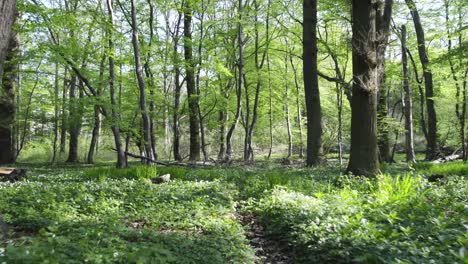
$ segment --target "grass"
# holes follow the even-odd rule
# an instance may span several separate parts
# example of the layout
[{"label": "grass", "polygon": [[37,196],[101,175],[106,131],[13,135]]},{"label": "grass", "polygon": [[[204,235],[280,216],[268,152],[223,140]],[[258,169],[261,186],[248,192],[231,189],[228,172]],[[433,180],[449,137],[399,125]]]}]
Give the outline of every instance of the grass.
[{"label": "grass", "polygon": [[[255,167],[214,168],[196,169],[184,167],[148,167],[137,165],[124,170],[118,170],[106,165],[92,167],[74,166],[57,166],[52,168],[43,164],[29,165],[29,175],[27,180],[15,183],[0,183],[0,213],[11,230],[0,242],[0,263],[233,263],[254,263],[254,251],[249,244],[243,227],[236,216],[236,209],[242,203],[241,213],[251,214],[258,218],[271,239],[279,240],[288,245],[297,263],[467,263],[466,248],[468,244],[466,210],[468,187],[465,176],[468,170],[466,164],[455,162],[438,165],[427,163],[387,165],[382,166],[383,174],[373,180],[343,176],[338,168],[325,167],[313,168],[285,168],[269,163]],[[167,173],[171,174],[172,182],[168,184],[154,185],[148,179]],[[443,184],[431,184],[425,179],[431,174],[449,175]]]}]

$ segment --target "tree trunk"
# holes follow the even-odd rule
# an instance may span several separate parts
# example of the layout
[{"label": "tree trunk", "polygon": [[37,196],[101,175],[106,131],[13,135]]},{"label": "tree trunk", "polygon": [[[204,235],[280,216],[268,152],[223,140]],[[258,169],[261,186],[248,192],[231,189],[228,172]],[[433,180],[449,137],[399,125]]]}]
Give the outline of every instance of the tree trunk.
[{"label": "tree trunk", "polygon": [[152,163],[149,161],[154,159],[151,143],[150,126],[150,121],[147,108],[146,99],[146,89],[144,80],[143,75],[143,68],[141,62],[139,43],[138,36],[138,25],[136,15],[136,11],[135,0],[131,0],[131,15],[132,37],[132,43],[134,51],[135,71],[137,78],[139,90],[139,105],[141,113],[142,122],[143,138],[142,146],[143,146],[146,153],[146,157],[150,159],[145,161],[148,164]]},{"label": "tree trunk", "polygon": [[[351,105],[352,106],[351,131],[351,143],[350,158],[347,170],[355,175],[374,176],[379,172],[379,164],[377,140],[377,97],[382,76],[379,72],[382,68],[380,57],[384,56],[378,53],[384,51],[387,44],[387,35],[391,14],[392,0],[381,1],[361,0],[353,0],[352,5],[352,28],[353,32],[352,41],[353,67],[353,89]],[[380,23],[381,19],[385,23]]]},{"label": "tree trunk", "polygon": [[198,116],[199,108],[197,94],[195,84],[195,64],[193,59],[192,48],[193,43],[192,42],[192,8],[189,1],[184,1],[184,51],[186,78],[186,83],[188,100],[189,110],[189,119],[190,141],[190,146],[189,161],[196,161],[200,160],[200,138],[199,115]]},{"label": "tree trunk", "polygon": [[63,88],[62,95],[61,116],[60,139],[60,148],[59,153],[60,151],[60,156],[65,153],[66,144],[67,132],[67,122],[68,118],[67,111],[67,96],[68,92],[67,85],[68,87],[67,80],[67,69],[66,67],[64,73]]},{"label": "tree trunk", "polygon": [[407,5],[410,10],[413,20],[416,32],[417,41],[418,45],[418,50],[421,63],[423,70],[423,74],[425,86],[426,101],[427,111],[427,121],[428,125],[427,130],[428,134],[427,143],[426,156],[426,160],[433,160],[438,158],[440,154],[437,139],[437,119],[433,97],[434,95],[432,73],[430,68],[430,64],[425,44],[425,38],[424,33],[417,8],[413,0],[405,0]]},{"label": "tree trunk", "polygon": [[0,77],[4,76],[3,75],[3,67],[4,61],[7,55],[8,51],[7,51],[10,44],[11,32],[12,25],[14,24],[16,16],[16,0],[2,0],[0,4],[0,17],[2,18],[0,21]]},{"label": "tree trunk", "polygon": [[[284,106],[285,114],[286,124],[288,139],[288,152],[287,159],[290,159],[292,155],[293,142],[292,135],[291,123],[290,119],[289,98],[289,79],[285,77],[285,85],[284,102]],[[283,76],[289,76],[288,67],[288,54],[286,54],[285,61],[285,75]]]},{"label": "tree trunk", "polygon": [[238,69],[237,92],[237,104],[236,113],[232,124],[231,125],[226,137],[226,160],[230,160],[232,157],[232,137],[235,129],[239,120],[240,115],[242,110],[242,94],[243,78],[244,72],[243,74],[244,60],[244,47],[243,28],[242,24],[243,16],[242,12],[243,12],[243,0],[238,0],[238,13],[239,17],[238,28],[238,36],[239,54]]},{"label": "tree trunk", "polygon": [[402,58],[403,86],[405,95],[404,96],[404,105],[405,127],[405,141],[406,157],[406,161],[411,163],[415,162],[414,141],[413,123],[412,108],[412,94],[411,89],[409,84],[408,63],[407,55],[406,50],[406,27],[403,25],[401,28],[401,36]]},{"label": "tree trunk", "polygon": [[79,91],[81,88],[77,86],[77,78],[75,74],[73,74],[71,80],[70,88],[69,93],[69,114],[70,112],[69,119],[69,150],[68,159],[65,161],[68,163],[78,163],[79,161],[78,152],[79,136],[81,128],[81,119],[80,108],[78,100],[76,93],[77,87]]},{"label": "tree trunk", "polygon": [[267,53],[267,64],[268,78],[269,98],[269,146],[268,159],[272,158],[271,157],[273,146],[273,114],[272,91],[271,72],[269,56]]},{"label": "tree trunk", "polygon": [[317,53],[317,40],[316,36],[317,16],[317,0],[303,0],[303,59],[304,85],[306,101],[307,119],[307,166],[314,166],[320,164],[322,152],[322,130],[321,115],[320,96],[318,84]]},{"label": "tree trunk", "polygon": [[[379,158],[380,162],[392,162],[391,154],[390,141],[390,130],[388,114],[388,93],[389,87],[386,87],[385,80],[385,75],[384,73],[382,78],[381,83],[379,87],[378,99],[377,112],[377,118],[378,140]],[[380,69],[383,71],[385,69]]]},{"label": "tree trunk", "polygon": [[94,162],[94,156],[99,136],[100,126],[100,109],[98,105],[94,105],[94,124],[92,132],[92,136],[89,148],[87,159],[87,164],[93,164]]},{"label": "tree trunk", "polygon": [[55,65],[55,74],[54,79],[55,77],[54,84],[54,125],[53,129],[54,133],[53,144],[53,152],[52,161],[50,162],[54,163],[56,162],[57,150],[59,122],[59,70],[59,65],[57,62]]},{"label": "tree trunk", "polygon": [[[16,60],[16,58],[19,52],[19,41],[16,33],[10,31],[2,27],[6,26],[4,23],[9,21],[0,22],[0,35],[9,32],[7,39],[9,43],[5,55],[2,54],[3,52],[2,46],[0,46],[0,56],[4,56],[0,60],[0,75],[3,71],[2,77],[2,81],[0,91],[0,164],[14,163],[16,161],[15,142],[15,134],[14,136],[13,131],[15,120],[15,93],[17,82],[17,74],[18,66]],[[0,4],[0,15],[5,16],[8,21],[9,13],[7,12],[13,12],[12,19],[14,19],[15,7],[8,7],[9,3]],[[3,45],[2,40],[0,40],[0,45]],[[3,58],[5,59],[5,63],[3,65]]]},{"label": "tree trunk", "polygon": [[300,90],[298,77],[297,70],[294,64],[293,59],[292,53],[290,50],[289,58],[290,62],[294,75],[294,79],[296,91],[296,109],[297,113],[296,118],[296,122],[299,129],[299,158],[303,159],[303,152],[304,148],[303,139],[303,133],[302,120],[301,109]]}]

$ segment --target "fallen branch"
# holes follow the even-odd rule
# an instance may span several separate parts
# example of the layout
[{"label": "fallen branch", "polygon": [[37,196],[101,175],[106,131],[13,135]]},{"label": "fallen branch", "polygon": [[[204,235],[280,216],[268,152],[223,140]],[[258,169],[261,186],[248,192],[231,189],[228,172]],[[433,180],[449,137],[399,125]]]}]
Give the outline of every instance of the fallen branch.
[{"label": "fallen branch", "polygon": [[[155,164],[165,166],[181,166],[192,167],[196,166],[207,167],[213,166],[211,164],[207,164],[203,163],[204,164],[196,163],[183,163],[175,161],[173,162],[164,162],[155,160],[147,157],[124,151],[124,154],[127,156],[138,159],[143,159]],[[112,149],[113,151],[117,151],[117,149],[113,148]]]}]

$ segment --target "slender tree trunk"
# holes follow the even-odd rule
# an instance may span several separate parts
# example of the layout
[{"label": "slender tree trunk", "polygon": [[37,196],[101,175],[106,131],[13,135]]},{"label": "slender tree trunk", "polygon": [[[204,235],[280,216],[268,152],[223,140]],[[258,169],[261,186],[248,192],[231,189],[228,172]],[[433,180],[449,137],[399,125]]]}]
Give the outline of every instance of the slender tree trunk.
[{"label": "slender tree trunk", "polygon": [[[449,54],[448,59],[453,80],[454,80],[456,91],[456,105],[455,110],[459,123],[459,134],[462,152],[462,157],[465,161],[466,157],[465,126],[466,106],[465,94],[461,100],[460,96],[462,92],[461,88],[455,68],[454,62],[451,56]],[[449,1],[445,0],[445,12],[446,26],[448,42],[448,53],[450,54],[452,50],[452,35],[450,31],[449,22]],[[459,43],[461,46],[461,34],[460,32]]]},{"label": "slender tree trunk", "polygon": [[352,0],[352,22],[353,35],[352,39],[353,67],[353,88],[351,107],[352,105],[351,132],[351,144],[350,159],[347,170],[355,175],[374,176],[379,172],[379,165],[377,139],[377,97],[381,81],[382,73],[378,73],[382,68],[379,52],[384,52],[384,48],[387,44],[387,37],[382,35],[387,34],[391,17],[392,0],[381,1],[361,0]]},{"label": "slender tree trunk", "polygon": [[[112,30],[109,30],[108,34],[109,62],[109,88],[110,92],[111,112],[111,117],[112,123],[111,127],[113,134],[114,138],[114,142],[117,153],[117,159],[116,168],[123,168],[127,167],[127,159],[122,145],[121,138],[121,132],[119,123],[120,119],[119,114],[120,108],[117,104],[116,94],[115,89],[115,64],[114,57],[115,57],[113,37]],[[112,0],[107,0],[108,18],[110,24],[113,28],[114,23],[113,6]]]},{"label": "slender tree trunk", "polygon": [[54,130],[53,147],[53,152],[52,161],[50,162],[54,163],[56,162],[57,150],[58,137],[59,121],[59,65],[60,64],[56,63],[55,68],[55,74],[54,79],[55,77],[54,84],[54,125],[53,132]]},{"label": "slender tree trunk", "polygon": [[135,0],[131,0],[131,14],[132,36],[132,42],[134,51],[135,67],[135,72],[137,77],[139,90],[139,104],[141,113],[143,130],[143,140],[142,144],[146,153],[147,160],[146,161],[147,164],[151,164],[151,160],[155,160],[154,159],[153,153],[151,145],[150,124],[150,119],[148,113],[146,101],[146,91],[145,82],[143,76],[143,68],[141,62],[139,43],[138,36],[138,25],[136,15],[136,11]]},{"label": "slender tree trunk", "polygon": [[402,58],[403,86],[405,95],[404,98],[404,105],[405,127],[405,139],[406,157],[406,161],[411,163],[415,162],[414,141],[413,123],[412,108],[412,94],[411,89],[409,84],[408,63],[407,55],[406,50],[406,27],[403,25],[401,28],[401,36]]},{"label": "slender tree trunk", "polygon": [[[287,159],[290,159],[292,155],[293,144],[292,133],[290,117],[289,100],[289,79],[285,78],[285,86],[284,103],[285,115],[287,132],[288,136],[288,152]],[[285,76],[289,76],[288,67],[288,55],[286,55],[285,62]]]},{"label": "slender tree trunk", "polygon": [[299,79],[298,78],[297,70],[294,64],[293,59],[291,52],[290,51],[289,57],[290,63],[294,74],[294,78],[296,90],[296,112],[297,110],[296,122],[299,129],[299,145],[300,143],[299,150],[299,158],[303,159],[303,152],[304,148],[303,139],[303,129],[302,124],[301,107]]},{"label": "slender tree trunk", "polygon": [[433,160],[439,157],[440,154],[437,139],[437,119],[433,97],[434,97],[433,82],[432,73],[430,68],[430,64],[425,44],[425,38],[424,33],[417,8],[413,0],[405,0],[407,5],[410,10],[413,20],[416,32],[417,41],[418,45],[418,50],[421,63],[423,70],[423,74],[425,86],[426,101],[427,111],[428,133],[426,155],[426,160]]},{"label": "slender tree trunk", "polygon": [[336,83],[337,106],[338,127],[337,137],[338,149],[338,153],[339,163],[341,167],[343,164],[343,138],[342,134],[343,128],[342,116],[343,108],[343,90],[342,86],[338,83]]},{"label": "slender tree trunk", "polygon": [[60,156],[65,153],[66,146],[67,130],[67,122],[68,118],[67,111],[67,97],[68,91],[67,87],[68,87],[67,79],[67,75],[68,71],[65,67],[64,73],[63,88],[62,95],[61,116],[60,138],[60,148],[59,153],[60,151]]},{"label": "slender tree trunk", "polygon": [[235,116],[232,124],[231,125],[226,137],[226,160],[230,160],[232,157],[232,137],[235,129],[239,120],[240,115],[242,110],[242,97],[243,77],[244,57],[243,59],[244,53],[244,47],[243,28],[242,24],[243,16],[243,0],[238,0],[238,12],[239,16],[238,29],[238,36],[239,54],[238,69],[237,92],[237,107]]},{"label": "slender tree trunk", "polygon": [[[7,29],[3,28],[8,21],[0,22],[0,37],[5,33],[10,33],[6,35],[9,43],[5,55],[1,54],[3,53],[2,45],[3,40],[0,40],[0,77],[2,77],[0,96],[0,164],[12,163],[16,162],[15,142],[13,130],[15,119],[15,112],[16,108],[15,103],[15,92],[17,84],[17,74],[18,66],[16,58],[19,53],[19,42],[17,34]],[[9,3],[2,3],[0,6],[0,14],[8,20],[9,15],[8,11],[15,13],[14,7],[9,7]],[[5,63],[3,65],[3,59],[5,59]],[[14,20],[14,13],[12,18]]]},{"label": "slender tree trunk", "polygon": [[268,78],[269,98],[269,141],[270,145],[269,146],[268,159],[272,158],[271,157],[273,146],[273,113],[272,92],[271,73],[270,62],[268,54],[267,55],[267,64]]},{"label": "slender tree trunk", "polygon": [[317,16],[317,0],[303,0],[303,57],[304,85],[306,101],[307,119],[307,166],[314,166],[320,164],[322,152],[322,124],[321,117],[320,94],[318,84],[317,53],[317,40],[316,36]]},{"label": "slender tree trunk", "polygon": [[94,156],[96,148],[99,135],[100,117],[100,108],[97,104],[94,107],[94,124],[92,132],[92,136],[89,148],[87,159],[87,164],[93,164],[94,162]]}]

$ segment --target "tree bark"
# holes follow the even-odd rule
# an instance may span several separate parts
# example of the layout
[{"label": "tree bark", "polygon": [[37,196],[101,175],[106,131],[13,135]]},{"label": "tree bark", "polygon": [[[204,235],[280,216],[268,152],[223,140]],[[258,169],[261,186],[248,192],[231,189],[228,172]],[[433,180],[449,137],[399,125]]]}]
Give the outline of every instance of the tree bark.
[{"label": "tree bark", "polygon": [[197,94],[195,84],[195,65],[192,52],[193,45],[192,40],[192,8],[189,1],[184,1],[184,56],[185,60],[186,82],[188,100],[189,110],[189,119],[190,141],[189,161],[196,161],[200,160],[200,139],[199,114],[198,116],[199,108]]},{"label": "tree bark", "polygon": [[426,49],[425,42],[425,37],[418,11],[415,4],[413,0],[405,0],[406,3],[411,13],[416,32],[417,41],[420,60],[423,70],[423,75],[425,86],[426,103],[427,113],[427,129],[428,135],[427,139],[426,160],[433,160],[438,158],[440,154],[437,139],[438,141],[437,128],[437,119],[434,102],[434,94],[432,73],[430,67],[430,63]]},{"label": "tree bark", "polygon": [[67,74],[68,70],[65,66],[63,85],[61,108],[61,112],[60,143],[60,151],[59,149],[60,156],[65,153],[66,146],[67,130],[67,122],[68,118],[67,111],[67,96],[68,92],[67,85],[68,87],[67,78]]},{"label": "tree bark", "polygon": [[50,162],[54,163],[56,162],[57,150],[59,122],[59,70],[59,65],[57,62],[55,65],[55,74],[54,79],[55,77],[54,84],[54,125],[53,132],[54,130],[53,147],[53,152],[52,161]]},{"label": "tree bark", "polygon": [[[146,152],[146,156],[151,160],[155,160],[154,159],[153,153],[151,145],[150,121],[147,108],[146,97],[146,91],[145,82],[143,76],[143,68],[141,62],[140,50],[138,36],[138,25],[137,21],[136,12],[135,0],[131,0],[131,16],[132,38],[132,42],[134,53],[135,67],[135,71],[138,83],[139,91],[139,105],[141,113],[142,122],[143,138],[142,146],[144,146],[144,151]],[[147,164],[152,163],[148,160],[146,160]]]},{"label": "tree bark", "polygon": [[322,124],[321,117],[320,94],[318,84],[317,53],[317,39],[316,35],[317,17],[317,0],[303,0],[303,61],[304,85],[306,101],[307,119],[307,166],[314,166],[320,164],[322,152]]},{"label": "tree bark", "polygon": [[243,78],[244,72],[243,74],[244,60],[244,46],[243,27],[242,23],[243,17],[243,0],[238,0],[238,14],[239,18],[238,27],[238,39],[239,53],[238,70],[237,91],[236,96],[237,94],[237,104],[235,116],[233,121],[230,127],[226,137],[226,156],[225,158],[228,162],[232,157],[232,137],[238,122],[242,109],[242,96]]},{"label": "tree bark", "polygon": [[15,103],[15,92],[17,84],[18,65],[16,59],[19,53],[19,41],[16,33],[11,31],[8,38],[9,44],[5,56],[5,62],[3,66],[0,63],[0,68],[3,68],[3,76],[0,91],[0,164],[13,163],[16,161],[15,140],[14,130],[15,116],[15,112],[16,108]]},{"label": "tree bark", "polygon": [[[347,171],[355,175],[374,176],[379,172],[379,164],[377,140],[377,96],[381,82],[382,74],[378,72],[382,67],[379,52],[383,52],[386,45],[387,36],[384,36],[388,31],[391,15],[392,0],[381,1],[366,0],[352,0],[352,28],[353,32],[352,41],[353,67],[353,80],[351,131],[351,143],[350,158]],[[385,23],[378,23],[381,19]]]},{"label": "tree bark", "polygon": [[69,119],[69,152],[68,157],[66,161],[68,163],[79,163],[78,151],[79,143],[79,138],[81,127],[81,113],[78,99],[76,95],[76,89],[81,90],[81,87],[77,87],[77,78],[75,74],[73,74],[71,80],[70,88],[69,93],[69,114],[70,112]]},{"label": "tree bark", "polygon": [[403,85],[404,91],[404,105],[405,127],[405,137],[406,159],[407,162],[415,162],[414,141],[413,123],[412,108],[412,94],[411,89],[409,83],[408,64],[408,60],[406,50],[406,26],[403,25],[401,28],[401,37],[402,59]]},{"label": "tree bark", "polygon": [[15,109],[14,88],[12,76],[13,72],[9,68],[13,67],[13,65],[5,65],[5,70],[8,73],[3,74],[5,57],[8,61],[15,56],[15,49],[17,49],[16,38],[16,34],[12,33],[11,29],[16,17],[16,0],[5,0],[0,3],[0,79],[2,79],[3,84],[0,85],[4,86],[0,90],[0,164],[14,163],[16,158],[15,147],[12,131],[15,115]]}]

